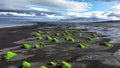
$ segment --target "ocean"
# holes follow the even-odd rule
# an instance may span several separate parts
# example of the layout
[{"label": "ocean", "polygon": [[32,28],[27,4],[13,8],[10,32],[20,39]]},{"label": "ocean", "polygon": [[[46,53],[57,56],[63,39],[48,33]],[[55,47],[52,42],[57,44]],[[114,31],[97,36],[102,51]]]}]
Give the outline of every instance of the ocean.
[{"label": "ocean", "polygon": [[32,25],[36,23],[23,22],[16,21],[18,22],[10,21],[0,21],[0,28],[12,27],[21,26],[28,25]]},{"label": "ocean", "polygon": [[105,35],[108,37],[106,38],[111,38],[110,44],[111,43],[120,43],[120,23],[86,23],[88,24],[84,24],[80,25],[82,24],[78,25],[77,26],[77,27],[85,29],[83,28],[88,29],[89,29],[89,32],[95,32],[100,34]]}]

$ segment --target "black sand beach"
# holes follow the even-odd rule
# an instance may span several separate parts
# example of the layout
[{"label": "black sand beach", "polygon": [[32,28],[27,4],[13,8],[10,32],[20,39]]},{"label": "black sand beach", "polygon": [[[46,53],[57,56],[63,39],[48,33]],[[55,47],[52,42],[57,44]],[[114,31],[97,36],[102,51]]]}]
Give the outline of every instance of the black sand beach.
[{"label": "black sand beach", "polygon": [[[105,41],[109,42],[111,39],[112,38],[107,38],[105,35],[97,34],[98,35],[91,38],[95,39],[91,41],[87,40],[86,41],[86,37],[92,36],[90,35],[94,33],[96,34],[95,32],[91,32],[87,31],[90,29],[82,29],[78,30],[69,24],[58,24],[60,25],[54,24],[48,24],[44,23],[42,24],[28,26],[24,26],[7,28],[1,28],[0,31],[0,68],[22,68],[21,66],[23,61],[27,61],[31,63],[31,68],[38,68],[42,65],[44,65],[48,67],[49,68],[60,68],[60,63],[63,61],[65,61],[71,64],[72,66],[72,68],[120,68],[120,44],[118,43],[111,43],[111,46],[109,47],[104,46],[99,43],[101,43]],[[63,32],[68,29],[70,30],[70,33],[75,40],[75,42],[66,41],[63,36],[62,33]],[[12,51],[18,54],[16,56],[8,61],[2,59],[2,58],[8,51]],[[38,41],[36,37],[33,36],[34,33],[39,30],[41,30],[41,33],[40,33],[43,38],[42,41]],[[60,42],[56,43],[52,41],[46,40],[46,36],[47,34],[55,38],[59,39],[59,41]],[[29,43],[32,47],[31,49],[25,49],[20,46],[25,43]],[[80,48],[76,46],[80,43],[85,43],[89,45],[82,49]],[[34,48],[35,44],[41,44],[43,41],[46,46],[41,46],[41,48],[39,49]],[[57,65],[55,66],[49,64],[50,61],[53,61],[57,63]],[[74,32],[77,30],[80,34],[81,32],[82,36],[74,35],[78,33]],[[99,23],[92,25],[94,26],[99,26],[104,25],[100,23]],[[55,36],[56,31],[57,32],[61,34],[61,36]],[[80,24],[89,26],[92,24],[88,23],[90,24]],[[104,26],[105,27],[111,27],[108,25]],[[117,26],[112,26],[115,27]],[[47,33],[48,32],[50,33]]]}]

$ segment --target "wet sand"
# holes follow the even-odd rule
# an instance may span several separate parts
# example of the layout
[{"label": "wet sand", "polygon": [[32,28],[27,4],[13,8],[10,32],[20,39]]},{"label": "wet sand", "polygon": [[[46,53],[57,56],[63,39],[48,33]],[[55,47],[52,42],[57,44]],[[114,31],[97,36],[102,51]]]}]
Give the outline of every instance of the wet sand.
[{"label": "wet sand", "polygon": [[[81,29],[81,33],[84,35],[80,37],[76,36],[72,36],[75,40],[74,44],[73,42],[66,41],[64,38],[64,36],[55,36],[56,31],[57,32],[61,33],[68,28],[63,28],[57,25],[53,24],[40,24],[38,25],[20,27],[6,28],[0,29],[0,64],[0,68],[22,68],[21,66],[23,61],[28,61],[32,64],[31,68],[37,68],[42,65],[45,65],[49,67],[47,68],[59,68],[60,62],[65,61],[69,62],[72,66],[72,68],[120,68],[120,48],[120,44],[117,43],[111,44],[113,46],[108,47],[100,45],[100,43],[104,41],[108,41],[108,43],[111,39],[104,36],[100,34],[97,34],[97,36],[93,37],[94,39],[95,40],[91,41],[85,39],[86,37],[91,35],[94,32],[90,32],[86,31],[89,29]],[[33,48],[36,43],[38,44],[42,42],[44,42],[46,46],[47,47],[42,47],[39,49],[32,48],[30,49],[25,49],[21,48],[22,44],[25,43],[29,43]],[[2,58],[8,51],[12,51],[18,54],[17,55],[17,56],[8,61],[4,60],[2,60]],[[47,30],[51,36],[59,39],[60,41],[59,43],[55,43],[52,41],[50,41],[46,40],[46,34]],[[38,41],[36,37],[32,36],[34,35],[32,34],[38,30],[42,30],[41,34],[43,38],[43,40],[42,41]],[[87,43],[88,45],[86,48],[82,49],[78,47],[77,48],[78,43]],[[54,61],[57,62],[57,66],[53,66],[48,64],[50,61]],[[74,34],[74,29],[71,29],[71,34]]]}]

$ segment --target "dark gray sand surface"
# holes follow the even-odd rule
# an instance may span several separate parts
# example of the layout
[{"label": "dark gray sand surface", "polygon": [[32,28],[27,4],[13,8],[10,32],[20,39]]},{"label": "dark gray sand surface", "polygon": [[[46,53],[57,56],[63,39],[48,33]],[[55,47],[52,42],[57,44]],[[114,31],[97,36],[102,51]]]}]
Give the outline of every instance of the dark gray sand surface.
[{"label": "dark gray sand surface", "polygon": [[[97,34],[97,36],[93,37],[95,39],[92,41],[86,40],[86,37],[91,36],[92,33],[96,33],[94,32],[89,32],[89,29],[79,29],[82,30],[77,32],[76,34],[75,32],[76,28],[69,28],[74,26],[68,24],[62,25],[64,24],[59,25],[51,24],[38,24],[40,25],[28,26],[20,27],[6,28],[0,29],[0,68],[22,68],[21,66],[23,61],[27,61],[31,63],[31,68],[38,68],[42,65],[46,65],[49,68],[60,68],[59,66],[62,61],[65,61],[71,64],[72,66],[72,68],[120,68],[120,44],[118,43],[111,43],[112,46],[108,47],[99,44],[104,41],[110,42],[109,41],[112,39],[105,36],[106,35]],[[55,36],[56,31],[57,32],[61,34],[67,29],[71,30],[70,31],[71,36],[75,39],[75,42],[66,41],[63,35],[59,36]],[[17,56],[9,60],[3,60],[2,58],[8,51],[12,51],[18,54],[17,55]],[[37,38],[32,35],[38,30],[41,30],[41,33],[40,33],[43,38],[41,41],[37,40]],[[60,42],[56,43],[52,41],[46,40],[46,36],[47,34],[55,38],[59,39],[59,41]],[[30,49],[26,49],[22,48],[22,44],[25,44],[23,43],[28,43],[33,47]],[[80,43],[85,43],[89,45],[82,49],[80,48],[76,46]],[[45,46],[41,45],[41,48],[38,49],[34,48],[35,44],[41,44],[43,41]],[[47,64],[51,61],[53,61],[57,63],[57,66],[54,66]],[[99,24],[93,25],[94,26],[101,26],[101,23],[97,23]],[[80,34],[81,32],[82,36],[74,35],[77,34],[79,32]],[[80,24],[89,26],[92,24]],[[108,25],[106,26],[104,25],[105,28],[109,27]],[[48,32],[50,33],[47,33]]]}]

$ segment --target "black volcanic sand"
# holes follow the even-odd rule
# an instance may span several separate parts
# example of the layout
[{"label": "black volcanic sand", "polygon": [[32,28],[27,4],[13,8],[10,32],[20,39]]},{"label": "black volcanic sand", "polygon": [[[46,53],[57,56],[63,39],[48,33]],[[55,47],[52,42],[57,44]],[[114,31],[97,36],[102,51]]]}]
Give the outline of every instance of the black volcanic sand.
[{"label": "black volcanic sand", "polygon": [[[39,68],[39,66],[44,65],[45,65],[49,68],[59,68],[61,62],[64,61],[65,61],[71,64],[72,66],[72,68],[120,68],[120,51],[119,49],[120,47],[118,43],[110,44],[113,46],[107,47],[99,44],[104,41],[108,41],[108,43],[111,39],[104,36],[100,34],[96,34],[98,35],[93,37],[95,39],[92,41],[86,40],[85,38],[92,35],[91,34],[94,32],[88,32],[88,29],[80,29],[70,28],[71,25],[67,25],[67,27],[62,27],[63,24],[60,26],[53,24],[38,24],[40,25],[26,26],[20,27],[6,28],[0,29],[0,68],[22,68],[21,66],[23,61],[27,61],[31,63],[31,68]],[[69,29],[72,37],[75,39],[75,42],[66,41],[63,35],[59,36],[55,36],[55,33],[58,32],[61,34],[67,29]],[[2,59],[2,58],[8,51],[12,51],[17,53],[17,56],[7,61]],[[55,38],[59,39],[60,43],[56,43],[52,41],[46,40],[46,37],[47,33],[45,32],[50,32],[47,34]],[[41,41],[37,40],[37,38],[32,35],[38,30],[41,30],[41,33],[40,33],[43,38]],[[28,43],[33,47],[30,49],[25,49],[21,48],[23,43]],[[80,43],[85,43],[89,45],[87,47],[82,49],[76,46]],[[34,48],[35,44],[39,44],[43,41],[45,46],[41,45],[41,47],[40,49],[36,49]],[[48,65],[50,61],[53,61],[57,63],[57,66]],[[81,32],[82,36],[74,35]]]}]

